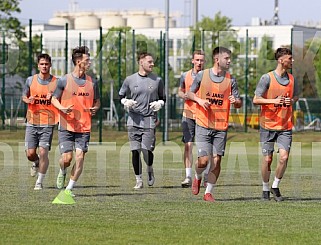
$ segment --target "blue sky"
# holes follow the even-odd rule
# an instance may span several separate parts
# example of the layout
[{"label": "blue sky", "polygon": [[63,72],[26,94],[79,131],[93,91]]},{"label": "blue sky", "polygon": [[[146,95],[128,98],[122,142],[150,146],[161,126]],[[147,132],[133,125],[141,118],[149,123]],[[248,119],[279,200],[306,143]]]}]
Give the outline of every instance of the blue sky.
[{"label": "blue sky", "polygon": [[[213,17],[217,12],[221,11],[222,15],[226,16],[232,19],[232,25],[243,25],[250,24],[252,17],[259,17],[264,20],[272,20],[274,13],[274,0],[198,0],[199,4],[199,19],[203,16]],[[292,24],[296,21],[303,24],[309,21],[313,23],[321,22],[321,17],[320,13],[321,5],[321,0],[307,0],[297,5],[295,0],[279,0],[279,16],[281,24]],[[16,15],[22,22],[26,22],[29,18],[33,19],[34,23],[45,23],[53,16],[54,11],[68,11],[71,0],[21,0],[20,7],[23,13]],[[125,10],[134,9],[138,10],[145,9],[151,9],[165,11],[165,0],[118,0],[114,1],[102,0],[75,0],[78,4],[79,10]],[[188,10],[194,0],[170,0],[170,11],[179,11],[186,16],[181,18],[181,24],[188,23],[190,14]]]}]

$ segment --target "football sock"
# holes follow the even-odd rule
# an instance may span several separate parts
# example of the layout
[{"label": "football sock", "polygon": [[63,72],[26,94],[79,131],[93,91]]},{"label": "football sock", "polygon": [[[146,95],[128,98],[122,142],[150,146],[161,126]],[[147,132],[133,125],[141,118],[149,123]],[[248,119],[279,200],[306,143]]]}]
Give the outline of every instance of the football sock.
[{"label": "football sock", "polygon": [[192,175],[192,168],[185,168],[186,173],[186,177],[191,177]]},{"label": "football sock", "polygon": [[37,181],[35,182],[39,183],[42,183],[45,176],[46,175],[39,172],[38,175]]},{"label": "football sock", "polygon": [[60,174],[66,175],[66,171],[67,173],[66,169],[61,169],[60,167]]},{"label": "football sock", "polygon": [[205,194],[208,193],[212,193],[213,187],[214,189],[214,184],[208,183],[207,182],[206,191],[205,189]]},{"label": "football sock", "polygon": [[136,179],[136,181],[141,181],[142,179],[142,175],[135,175]]},{"label": "football sock", "polygon": [[272,188],[278,188],[279,184],[281,180],[281,179],[275,177],[272,185]]},{"label": "football sock", "polygon": [[269,182],[262,182],[263,187],[263,191],[270,191],[269,184]]},{"label": "football sock", "polygon": [[66,188],[66,189],[71,190],[72,190],[76,182],[77,181],[72,181],[74,180],[70,179],[67,187]]}]

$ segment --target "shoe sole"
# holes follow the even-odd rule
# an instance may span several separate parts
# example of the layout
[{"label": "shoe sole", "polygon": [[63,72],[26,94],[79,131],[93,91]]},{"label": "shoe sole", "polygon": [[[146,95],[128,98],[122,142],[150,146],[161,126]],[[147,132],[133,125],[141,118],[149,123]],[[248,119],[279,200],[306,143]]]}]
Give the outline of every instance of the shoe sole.
[{"label": "shoe sole", "polygon": [[181,184],[182,189],[183,188],[187,188],[191,187],[191,184]]},{"label": "shoe sole", "polygon": [[276,202],[280,202],[284,201],[284,198],[282,196],[278,197],[276,196],[272,188],[270,191],[272,193],[273,197],[273,198]]}]

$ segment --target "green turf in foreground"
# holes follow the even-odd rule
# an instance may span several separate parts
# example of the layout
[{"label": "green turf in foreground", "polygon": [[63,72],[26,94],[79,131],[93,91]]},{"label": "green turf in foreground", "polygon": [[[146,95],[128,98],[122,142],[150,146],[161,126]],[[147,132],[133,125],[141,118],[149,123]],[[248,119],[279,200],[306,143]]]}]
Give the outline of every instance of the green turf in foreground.
[{"label": "green turf in foreground", "polygon": [[[117,146],[114,151],[112,145],[108,146],[109,151],[98,145],[92,145],[87,156],[84,173],[74,191],[76,204],[70,205],[55,205],[51,203],[60,191],[54,188],[57,169],[55,150],[50,155],[51,165],[42,191],[33,191],[35,179],[29,176],[29,164],[25,161],[23,153],[16,143],[17,139],[8,140],[14,154],[14,160],[10,169],[0,153],[0,244],[318,244],[321,240],[320,230],[321,204],[321,173],[316,163],[321,159],[311,156],[312,149],[311,142],[302,142],[301,153],[294,151],[286,175],[281,183],[281,191],[287,199],[282,203],[260,201],[261,187],[258,164],[260,157],[253,135],[236,135],[233,139],[235,143],[245,141],[245,145],[237,143],[233,146],[229,143],[223,163],[222,175],[215,190],[216,203],[202,202],[203,188],[198,196],[193,196],[190,189],[180,189],[180,183],[183,177],[182,163],[177,160],[179,153],[175,145],[171,145],[172,152],[160,146],[156,149],[155,168],[156,183],[153,188],[146,187],[140,191],[133,191],[134,179],[130,165],[126,160],[128,156],[121,156],[124,140],[117,141]],[[313,135],[306,135],[306,139],[316,142]],[[182,147],[178,139],[176,144]],[[234,146],[234,153],[229,150]]]}]

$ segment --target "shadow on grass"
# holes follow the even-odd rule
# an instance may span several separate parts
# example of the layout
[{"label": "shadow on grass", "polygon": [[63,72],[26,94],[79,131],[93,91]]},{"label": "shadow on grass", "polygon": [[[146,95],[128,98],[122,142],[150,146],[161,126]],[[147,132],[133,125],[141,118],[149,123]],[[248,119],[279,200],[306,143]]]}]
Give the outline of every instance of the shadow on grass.
[{"label": "shadow on grass", "polygon": [[123,196],[137,196],[154,195],[158,195],[161,193],[157,193],[143,192],[145,193],[138,191],[134,191],[133,189],[133,193],[123,193],[125,192],[119,193],[106,193],[88,194],[77,194],[77,197],[83,197],[87,198],[98,197],[106,197]]}]

